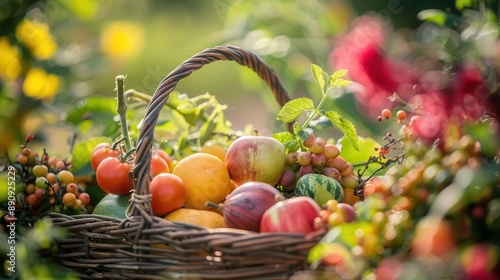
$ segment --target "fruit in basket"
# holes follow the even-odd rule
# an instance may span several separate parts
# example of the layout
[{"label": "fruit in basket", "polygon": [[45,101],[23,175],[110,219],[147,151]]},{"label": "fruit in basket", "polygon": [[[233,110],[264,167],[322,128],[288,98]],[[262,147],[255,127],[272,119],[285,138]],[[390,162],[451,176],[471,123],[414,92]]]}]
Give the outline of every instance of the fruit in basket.
[{"label": "fruit in basket", "polygon": [[260,231],[263,232],[278,232],[301,233],[307,233],[315,231],[314,220],[318,217],[321,209],[317,203],[312,198],[304,196],[294,197],[278,202],[265,211],[262,217]]},{"label": "fruit in basket", "polygon": [[130,204],[131,194],[130,194],[120,195],[109,194],[103,197],[95,207],[92,214],[108,216],[109,217],[113,217],[121,219],[126,219],[126,210]]},{"label": "fruit in basket", "polygon": [[279,180],[285,168],[286,162],[286,155],[284,146],[275,138],[263,136],[243,136],[234,141],[229,147],[226,154],[225,162],[231,178],[237,185],[241,185],[246,182],[257,181],[275,185]]},{"label": "fruit in basket", "polygon": [[173,222],[179,222],[188,223],[199,226],[210,228],[224,228],[225,226],[224,220],[223,216],[215,212],[207,210],[192,209],[186,208],[180,208],[173,211],[164,217],[164,219]]},{"label": "fruit in basket", "polygon": [[180,177],[187,188],[187,197],[184,206],[188,208],[204,210],[211,209],[207,206],[205,202],[210,201],[214,203],[221,203],[229,193],[231,186],[231,182],[228,171],[224,163],[220,159],[213,155],[204,153],[194,153],[180,160],[171,172]]},{"label": "fruit in basket", "polygon": [[163,150],[159,149],[153,151],[153,156],[157,155],[163,159],[168,165],[170,172],[173,168],[173,161],[171,157]]},{"label": "fruit in basket", "polygon": [[225,149],[220,145],[215,143],[208,142],[200,148],[200,152],[205,153],[211,154],[217,157],[223,161],[225,161],[225,157],[226,153]]},{"label": "fruit in basket", "polygon": [[284,199],[284,198],[279,190],[269,184],[261,182],[247,182],[242,185],[237,187],[232,193],[227,196],[227,199],[230,198],[235,195],[243,193],[251,192],[255,192],[259,193],[263,195],[271,195],[276,198],[276,196],[278,196],[279,200]]},{"label": "fruit in basket", "polygon": [[284,196],[275,188],[268,184],[260,182],[248,182],[238,187],[232,194],[229,194],[224,203],[218,204],[208,203],[207,205],[214,207],[222,211],[225,223],[227,227],[252,231],[258,232],[260,229],[260,224],[263,213],[279,200],[285,200]]},{"label": "fruit in basket", "polygon": [[162,173],[152,179],[149,186],[149,191],[152,196],[151,205],[153,214],[157,216],[163,216],[181,207],[185,204],[187,196],[187,189],[184,183],[180,177],[174,174],[168,173]]},{"label": "fruit in basket", "polygon": [[298,179],[294,191],[297,196],[306,196],[314,199],[319,205],[323,205],[325,203],[329,200],[333,199],[338,201],[342,201],[344,196],[344,192],[342,186],[338,181],[328,176],[320,174],[313,173],[309,173],[304,175]]},{"label": "fruit in basket", "polygon": [[120,154],[120,150],[112,150],[109,143],[99,143],[101,144],[96,145],[93,150],[91,154],[91,158],[90,162],[92,167],[94,171],[96,171],[98,166],[105,158],[112,157],[116,157]]},{"label": "fruit in basket", "polygon": [[131,191],[133,187],[132,183],[129,177],[129,175],[131,168],[130,164],[123,162],[119,159],[115,157],[110,157],[103,160],[98,166],[96,172],[96,178],[97,182],[101,189],[108,193],[118,195],[122,195],[127,193]]},{"label": "fruit in basket", "polygon": [[152,156],[151,160],[150,173],[152,177],[154,177],[160,174],[165,173],[169,173],[170,171],[169,165],[168,164],[162,157],[156,154]]}]

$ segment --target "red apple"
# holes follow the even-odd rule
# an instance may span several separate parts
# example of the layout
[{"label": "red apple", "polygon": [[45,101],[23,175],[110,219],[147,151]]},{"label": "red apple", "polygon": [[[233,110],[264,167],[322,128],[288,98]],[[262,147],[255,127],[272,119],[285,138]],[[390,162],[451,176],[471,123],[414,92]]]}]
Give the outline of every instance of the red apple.
[{"label": "red apple", "polygon": [[286,155],[284,146],[275,138],[263,136],[243,136],[234,141],[229,147],[226,153],[225,162],[231,178],[237,186],[241,185],[247,182],[263,182],[275,186],[279,180],[285,169],[286,161]]},{"label": "red apple", "polygon": [[263,215],[261,219],[260,232],[278,232],[301,233],[307,233],[315,231],[314,222],[315,218],[319,217],[319,213],[321,209],[317,203],[312,198],[304,196],[294,197],[278,202],[269,208]]}]

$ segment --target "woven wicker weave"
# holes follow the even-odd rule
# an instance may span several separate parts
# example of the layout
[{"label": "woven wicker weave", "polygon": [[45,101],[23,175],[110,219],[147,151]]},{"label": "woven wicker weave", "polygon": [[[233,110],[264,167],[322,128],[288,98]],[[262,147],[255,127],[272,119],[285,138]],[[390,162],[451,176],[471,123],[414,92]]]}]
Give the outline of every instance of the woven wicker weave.
[{"label": "woven wicker weave", "polygon": [[206,49],[185,61],[161,81],[147,109],[137,144],[137,154],[132,176],[134,183],[134,191],[127,213],[127,218],[123,220],[91,214],[71,216],[55,213],[48,215],[54,224],[65,228],[69,233],[68,237],[56,240],[59,251],[51,255],[64,266],[75,270],[81,278],[116,279],[287,279],[293,272],[307,268],[306,258],[310,248],[315,245],[322,236],[322,231],[310,234],[270,233],[260,233],[230,229],[208,229],[185,223],[170,222],[152,215],[148,191],[149,181],[149,165],[155,125],[170,92],[172,92],[179,81],[204,65],[220,60],[230,60],[253,69],[269,86],[281,106],[290,100],[280,81],[271,68],[253,53],[236,47],[226,46]]}]

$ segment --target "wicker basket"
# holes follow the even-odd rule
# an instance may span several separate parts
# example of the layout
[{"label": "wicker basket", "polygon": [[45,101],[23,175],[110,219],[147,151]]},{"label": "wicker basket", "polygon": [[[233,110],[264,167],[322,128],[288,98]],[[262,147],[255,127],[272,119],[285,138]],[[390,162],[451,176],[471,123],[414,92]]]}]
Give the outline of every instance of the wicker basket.
[{"label": "wicker basket", "polygon": [[168,97],[179,81],[204,65],[220,60],[231,60],[252,69],[268,84],[281,106],[290,99],[272,69],[256,55],[248,51],[231,46],[208,48],[185,61],[161,81],[147,109],[138,141],[136,161],[133,169],[134,191],[127,213],[127,218],[123,220],[91,214],[70,216],[52,212],[49,216],[55,225],[65,228],[69,233],[68,237],[56,240],[58,250],[51,255],[65,267],[75,270],[82,279],[92,278],[109,279],[287,279],[296,271],[307,269],[306,259],[310,248],[318,242],[325,232],[316,232],[311,234],[261,233],[231,229],[208,229],[185,223],[170,222],[152,215],[148,191],[149,181],[149,165],[155,124]]}]

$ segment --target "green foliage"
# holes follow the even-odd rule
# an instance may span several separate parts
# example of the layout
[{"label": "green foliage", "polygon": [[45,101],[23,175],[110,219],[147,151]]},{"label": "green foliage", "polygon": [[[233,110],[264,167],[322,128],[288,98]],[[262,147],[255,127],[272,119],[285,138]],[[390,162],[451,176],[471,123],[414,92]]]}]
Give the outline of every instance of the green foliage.
[{"label": "green foliage", "polygon": [[418,18],[422,20],[433,22],[440,25],[444,25],[446,22],[447,17],[447,13],[443,11],[435,9],[431,9],[422,11],[418,14]]},{"label": "green foliage", "polygon": [[297,98],[290,101],[285,104],[279,112],[276,119],[284,122],[287,123],[295,121],[298,117],[306,111],[314,109],[314,102],[309,98],[304,97],[300,98]]},{"label": "green foliage", "polygon": [[[52,248],[54,239],[66,237],[67,233],[64,229],[57,227],[53,227],[49,220],[43,219],[36,222],[33,228],[29,229],[20,228],[18,232],[19,236],[23,235],[23,238],[17,238],[15,243],[16,253],[16,262],[15,273],[10,275],[10,279],[53,279],[76,280],[79,278],[71,272],[64,269],[51,259],[44,258],[41,252],[55,249]],[[0,250],[3,255],[7,254],[10,246],[5,241],[0,246]],[[0,232],[1,240],[7,240],[7,236],[5,232]]]},{"label": "green foliage", "polygon": [[[356,166],[364,165],[368,158],[372,157],[378,157],[379,155],[375,148],[379,148],[380,144],[373,139],[368,137],[358,137],[359,149],[356,149],[352,146],[351,141],[344,137],[340,138],[337,144],[340,146],[341,153],[340,154],[345,160],[351,163]],[[380,166],[379,162],[372,162],[367,166],[367,170],[370,174],[376,171]]]},{"label": "green foliage", "polygon": [[80,100],[77,104],[77,106],[70,109],[67,114],[66,121],[70,124],[74,125],[79,133],[83,134],[91,132],[99,131],[102,136],[112,137],[112,138],[116,137],[119,132],[119,123],[115,118],[116,114],[116,101],[114,98],[100,97],[90,97]]},{"label": "green foliage", "polygon": [[316,108],[312,99],[304,97],[295,99],[288,102],[282,107],[277,116],[277,120],[287,123],[295,121],[299,116],[306,112],[309,113],[308,119],[300,126],[294,124],[294,133],[298,136],[297,143],[305,140],[310,136],[303,131],[308,127],[315,118],[323,116],[330,120],[332,124],[342,131],[353,147],[359,151],[359,147],[356,129],[353,123],[335,111],[322,111],[322,107],[326,99],[329,92],[332,88],[341,88],[346,86],[352,82],[343,78],[347,73],[346,69],[337,71],[330,76],[319,67],[318,65],[312,64],[311,69],[314,79],[322,91],[322,97]]},{"label": "green foliage", "polygon": [[346,139],[348,139],[353,148],[357,150],[361,149],[359,147],[358,138],[355,126],[348,120],[344,117],[339,115],[337,112],[333,111],[328,111],[323,114],[328,118],[328,119],[344,133]]},{"label": "green foliage", "polygon": [[75,176],[85,175],[89,175],[94,173],[93,169],[91,168],[89,160],[90,160],[92,152],[95,146],[100,143],[104,142],[111,143],[110,138],[106,137],[93,137],[86,140],[79,142],[74,148],[72,154],[72,171]]}]

